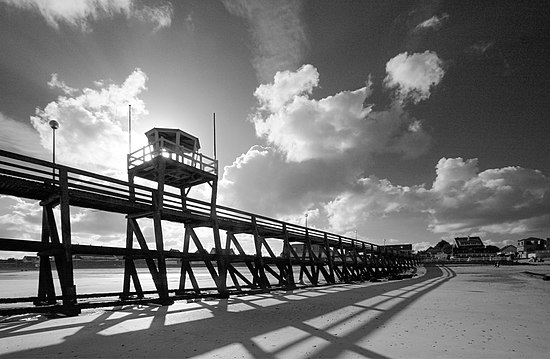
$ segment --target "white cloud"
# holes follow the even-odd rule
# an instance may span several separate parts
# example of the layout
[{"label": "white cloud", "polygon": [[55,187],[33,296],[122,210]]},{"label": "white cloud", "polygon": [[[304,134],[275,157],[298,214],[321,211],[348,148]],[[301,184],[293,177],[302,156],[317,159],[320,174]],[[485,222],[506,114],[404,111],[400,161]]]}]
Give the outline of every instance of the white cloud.
[{"label": "white cloud", "polygon": [[169,27],[171,24],[173,13],[173,8],[171,3],[163,3],[156,6],[144,6],[138,10],[135,6],[131,7],[130,16],[136,17],[137,19],[154,24],[155,24],[155,29],[157,30],[164,27]]},{"label": "white cloud", "polygon": [[439,30],[448,19],[449,15],[445,13],[444,13],[440,16],[435,15],[417,25],[415,29],[417,31],[425,29],[428,29]]},{"label": "white cloud", "polygon": [[550,179],[539,171],[517,167],[508,167],[496,169],[489,169],[479,173],[476,159],[464,161],[460,158],[450,159],[442,158],[437,165],[437,176],[431,191],[434,197],[429,209],[432,216],[430,229],[435,232],[462,231],[469,231],[476,228],[480,230],[495,233],[525,233],[533,231],[547,230],[550,217]]},{"label": "white cloud", "polygon": [[385,85],[389,88],[395,88],[402,101],[409,100],[415,103],[428,99],[430,95],[431,88],[439,83],[442,79],[445,73],[442,67],[443,63],[435,52],[426,51],[423,53],[415,53],[410,55],[406,52],[398,55],[388,61],[386,65],[386,69],[387,75],[384,81]]},{"label": "white cloud", "polygon": [[303,1],[284,0],[280,1],[258,0],[254,1],[242,0],[235,1],[231,0],[221,0],[230,13],[243,18],[249,22],[251,33],[255,42],[253,65],[261,82],[266,82],[271,80],[277,71],[294,70],[299,66],[307,46],[307,39],[299,16]]},{"label": "white cloud", "polygon": [[75,94],[78,90],[69,86],[63,81],[59,80],[58,75],[57,73],[53,73],[52,72],[50,81],[47,83],[49,87],[54,89],[56,88],[61,89],[61,91],[67,95],[71,95]]},{"label": "white cloud", "polygon": [[353,153],[359,154],[364,157],[369,157],[376,153],[389,152],[402,154],[406,157],[415,157],[425,152],[430,144],[430,137],[423,129],[420,121],[410,117],[397,102],[388,110],[377,112],[363,106],[365,99],[372,93],[368,86],[352,91],[343,91],[331,96],[318,100],[312,99],[310,95],[319,82],[319,74],[312,65],[305,65],[295,72],[286,71],[277,73],[272,84],[259,85],[255,93],[261,105],[260,109],[251,117],[255,125],[257,135],[262,136],[284,154],[289,162],[301,162],[314,159],[349,161]]},{"label": "white cloud", "polygon": [[43,109],[37,109],[36,115],[31,117],[31,123],[40,135],[40,142],[44,148],[50,149],[52,142],[52,131],[48,124],[51,119],[55,119],[61,124],[56,133],[56,156],[59,163],[104,173],[111,173],[115,171],[125,171],[127,147],[127,121],[128,105],[132,105],[132,121],[137,121],[147,113],[145,105],[139,96],[146,88],[147,75],[137,68],[121,85],[105,85],[101,88],[96,89],[84,88],[79,95],[73,97],[61,96],[55,101],[51,102]]},{"label": "white cloud", "polygon": [[[370,85],[351,91],[343,91],[321,99],[310,98],[319,83],[319,75],[314,66],[305,65],[295,72],[287,71],[277,73],[272,83],[260,85],[255,93],[260,106],[251,118],[255,125],[257,134],[267,140],[269,147],[254,146],[231,165],[226,167],[220,185],[220,203],[249,211],[287,219],[301,223],[305,212],[316,213],[309,221],[320,228],[329,228],[329,216],[333,228],[345,228],[338,218],[347,219],[345,211],[351,208],[365,206],[363,213],[373,210],[378,213],[398,211],[399,190],[392,190],[389,182],[372,178],[359,180],[371,164],[373,157],[380,153],[395,153],[407,158],[419,156],[429,148],[431,137],[424,131],[421,121],[410,116],[397,100],[385,111],[372,111],[370,107],[366,108],[362,105],[371,92]],[[376,194],[384,188],[386,192],[379,195],[380,201],[365,201],[361,191],[368,189],[369,194]],[[379,207],[389,193],[394,193],[395,202]],[[336,206],[340,203],[349,205],[336,219]],[[353,203],[356,194],[361,203]],[[355,218],[353,213],[348,218]]]},{"label": "white cloud", "polygon": [[369,216],[383,216],[403,210],[413,208],[412,204],[414,203],[418,195],[425,192],[424,188],[420,186],[411,187],[392,185],[387,179],[380,179],[373,176],[366,178],[362,178],[357,181],[355,188],[346,191],[340,194],[332,201],[326,204],[325,208],[330,226],[337,231],[344,231],[349,230],[357,226],[357,223],[363,223]]},{"label": "white cloud", "polygon": [[314,88],[318,86],[319,80],[319,74],[314,66],[307,64],[294,72],[288,71],[277,72],[273,78],[273,83],[265,84],[261,84],[256,90],[254,94],[259,101],[263,108],[275,112],[279,111],[291,102],[298,96],[306,94],[311,94]]},{"label": "white cloud", "polygon": [[[40,144],[40,138],[37,132],[28,124],[11,119],[0,113],[0,148],[4,150],[44,159],[45,158],[44,149]],[[47,148],[51,148],[51,143],[46,147]]]},{"label": "white cloud", "polygon": [[429,222],[428,229],[436,233],[463,233],[482,232],[502,234],[517,234],[550,231],[550,179],[539,171],[517,167],[508,167],[478,172],[477,159],[465,160],[458,158],[441,158],[436,167],[436,177],[431,188],[423,186],[414,186],[410,187],[393,185],[388,181],[371,177],[358,180],[356,188],[343,192],[325,206],[329,221],[332,227],[338,230],[348,230],[370,216],[384,216],[401,211],[427,214]]},{"label": "white cloud", "polygon": [[20,239],[39,238],[41,230],[41,220],[42,208],[35,202],[19,198],[0,195],[0,237],[7,238]]},{"label": "white cloud", "polygon": [[249,151],[236,159],[232,165],[225,167],[223,176],[220,181],[219,200],[221,204],[279,218],[283,217],[302,216],[304,209],[311,208],[319,201],[327,201],[333,198],[334,194],[345,189],[350,181],[350,177],[355,177],[358,173],[347,164],[342,162],[328,162],[316,160],[312,160],[302,163],[286,162],[282,154],[272,147],[253,146]]},{"label": "white cloud", "polygon": [[155,6],[138,6],[135,0],[64,0],[0,0],[5,3],[21,9],[37,12],[44,18],[49,25],[58,29],[61,22],[87,31],[90,25],[89,22],[104,18],[112,17],[117,14],[121,14],[129,18],[136,18],[140,20],[154,24],[156,28],[166,27],[170,26],[173,13],[173,9],[171,4],[163,1]]}]

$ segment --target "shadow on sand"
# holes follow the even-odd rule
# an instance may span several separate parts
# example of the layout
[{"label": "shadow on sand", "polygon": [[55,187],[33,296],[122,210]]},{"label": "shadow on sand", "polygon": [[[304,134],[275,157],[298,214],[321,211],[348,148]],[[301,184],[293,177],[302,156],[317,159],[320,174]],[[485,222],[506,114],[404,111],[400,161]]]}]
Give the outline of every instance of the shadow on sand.
[{"label": "shadow on sand", "polygon": [[[31,315],[6,318],[0,321],[0,357],[185,357],[202,356],[275,358],[280,357],[335,357],[350,354],[362,357],[386,358],[383,354],[371,350],[365,345],[356,344],[374,333],[418,299],[455,276],[452,270],[444,266],[429,266],[424,275],[407,280],[376,283],[363,283],[339,285],[265,294],[178,303],[170,307],[146,306],[128,306],[111,310],[92,311],[77,317],[48,319],[43,316]],[[50,338],[42,345],[36,343],[42,336]]]}]

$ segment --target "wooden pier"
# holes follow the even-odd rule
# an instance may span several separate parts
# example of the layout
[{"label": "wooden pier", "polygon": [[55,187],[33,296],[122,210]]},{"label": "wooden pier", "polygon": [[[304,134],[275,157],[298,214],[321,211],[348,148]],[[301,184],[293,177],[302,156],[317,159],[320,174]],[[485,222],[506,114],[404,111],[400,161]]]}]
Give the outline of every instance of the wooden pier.
[{"label": "wooden pier", "polygon": [[[31,312],[59,312],[76,316],[85,307],[142,302],[169,304],[178,299],[211,296],[225,297],[250,292],[292,289],[298,286],[314,286],[341,282],[364,281],[397,275],[416,266],[415,258],[411,255],[359,240],[262,216],[216,204],[217,186],[217,162],[194,151],[189,153],[177,152],[182,140],[178,135],[176,144],[162,137],[151,140],[152,145],[128,155],[128,182],[6,151],[0,150],[0,194],[37,201],[42,207],[42,234],[35,240],[0,238],[0,251],[36,252],[40,260],[37,296],[29,298],[4,298],[0,288],[0,303],[18,303],[15,307],[0,308],[0,314]],[[123,214],[126,218],[126,228],[121,228],[122,237],[126,237],[126,247],[114,247],[74,244],[71,237],[71,211],[73,207]],[[74,255],[124,256],[124,278],[121,292],[79,294],[74,283]],[[183,223],[184,227],[180,251],[173,251],[164,249],[162,224],[168,222]],[[188,198],[189,187],[208,182],[212,189],[211,202]],[[180,280],[177,288],[168,288],[166,261],[174,258],[180,263]],[[137,261],[145,261],[155,287],[154,291],[144,291],[136,267]],[[194,274],[199,266],[207,269],[216,287],[201,287]],[[137,219],[153,221],[154,241],[148,242]],[[212,231],[213,248],[208,252],[197,228],[207,228]],[[134,183],[135,176],[157,181],[156,188]],[[244,250],[242,236],[250,238],[254,244],[253,254]],[[55,293],[53,270],[57,271],[61,293]],[[276,253],[268,241],[280,241],[281,253]],[[179,195],[165,189],[165,185],[181,189]],[[57,206],[60,214],[57,221],[53,211]],[[162,128],[149,135],[162,134]],[[23,308],[19,302],[31,302]],[[197,251],[191,252],[191,243]],[[295,268],[300,274],[295,278]],[[151,249],[148,243],[155,243]]]}]

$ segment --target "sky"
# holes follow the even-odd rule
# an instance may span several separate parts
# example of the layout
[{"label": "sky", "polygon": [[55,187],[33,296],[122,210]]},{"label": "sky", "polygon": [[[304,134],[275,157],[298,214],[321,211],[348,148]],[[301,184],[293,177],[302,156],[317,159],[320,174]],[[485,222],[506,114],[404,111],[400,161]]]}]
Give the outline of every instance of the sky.
[{"label": "sky", "polygon": [[[0,149],[51,160],[53,135],[47,121],[55,119],[61,124],[56,133],[56,159],[58,163],[125,179],[128,144],[128,105],[132,106],[132,150],[145,145],[145,132],[154,127],[179,128],[200,138],[203,154],[213,156],[213,112],[216,116],[217,156],[219,163],[219,204],[304,225],[306,213],[309,226],[379,244],[412,243],[417,251],[458,236],[480,235],[485,244],[503,246],[527,237],[550,238],[550,150],[548,145],[550,102],[550,73],[547,60],[550,55],[550,4],[546,1],[275,1],[227,0],[179,1],[157,0],[0,0]],[[73,243],[124,246],[125,224],[122,216],[71,208]],[[41,210],[35,202],[0,195],[0,238],[40,239]],[[165,248],[181,248],[182,226],[165,226]],[[200,199],[208,195],[200,188],[190,193]],[[152,237],[151,225],[144,224],[146,234]]]}]

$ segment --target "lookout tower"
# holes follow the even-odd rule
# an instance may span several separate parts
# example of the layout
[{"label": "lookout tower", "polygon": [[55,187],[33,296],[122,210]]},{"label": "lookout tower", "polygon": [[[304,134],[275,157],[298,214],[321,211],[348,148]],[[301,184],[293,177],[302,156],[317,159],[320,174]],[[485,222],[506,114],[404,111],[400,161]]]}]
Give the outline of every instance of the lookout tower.
[{"label": "lookout tower", "polygon": [[128,174],[131,183],[135,177],[141,177],[158,183],[159,195],[163,194],[165,184],[181,189],[182,195],[186,196],[191,187],[204,183],[211,183],[213,191],[212,204],[215,204],[217,181],[217,161],[200,153],[200,143],[198,138],[179,129],[159,128],[153,128],[145,133],[148,140],[148,145],[128,155]]},{"label": "lookout tower", "polygon": [[[161,221],[165,211],[174,211],[174,196],[170,200],[170,209],[164,209],[163,205],[166,185],[180,189],[181,209],[188,212],[187,197],[191,188],[201,184],[208,183],[212,189],[208,227],[212,227],[215,247],[217,253],[221,253],[221,245],[216,208],[218,169],[218,161],[199,152],[200,148],[199,138],[178,129],[162,128],[153,128],[145,133],[149,143],[144,147],[128,155],[128,172],[129,182],[133,185],[135,177],[143,178],[157,183],[157,190],[152,203],[152,212],[128,216],[126,248],[131,250],[135,236],[141,247],[148,250],[146,241],[136,219],[146,217],[153,218],[155,240],[157,252],[155,261],[149,257],[147,264],[155,282],[161,301],[168,301],[168,290],[164,249]],[[125,267],[124,292],[129,293],[130,278],[134,279],[134,285],[137,293],[141,292],[133,258],[127,256]],[[218,258],[218,266],[220,273],[218,287],[221,293],[226,292],[225,281],[225,268],[222,260]],[[186,222],[186,232],[191,228],[205,225],[204,219],[196,223]],[[189,249],[189,236],[185,234],[185,240],[183,252],[187,253]],[[188,269],[182,266],[182,272]],[[205,216],[203,211],[200,215]]]}]

